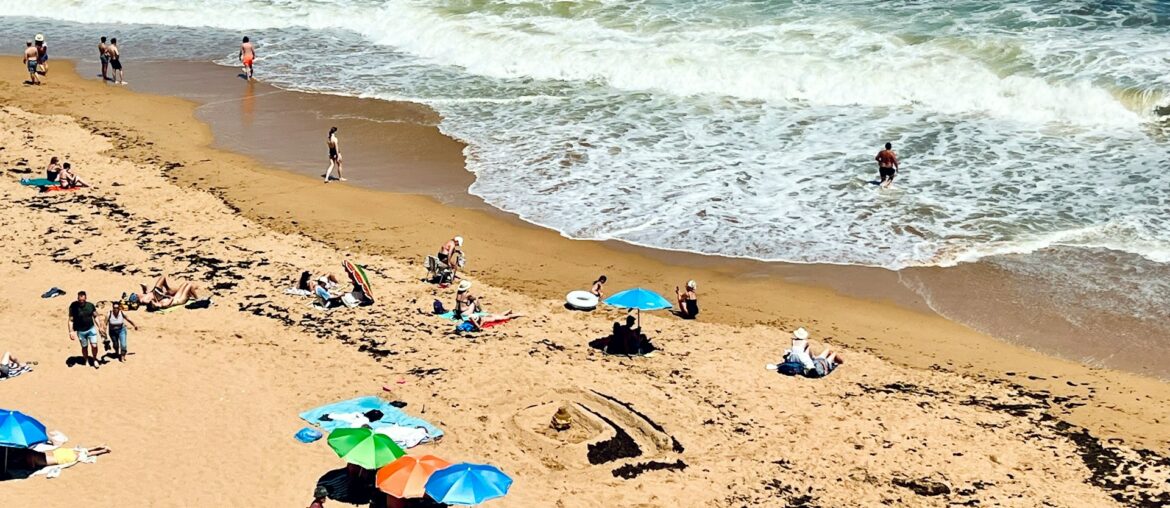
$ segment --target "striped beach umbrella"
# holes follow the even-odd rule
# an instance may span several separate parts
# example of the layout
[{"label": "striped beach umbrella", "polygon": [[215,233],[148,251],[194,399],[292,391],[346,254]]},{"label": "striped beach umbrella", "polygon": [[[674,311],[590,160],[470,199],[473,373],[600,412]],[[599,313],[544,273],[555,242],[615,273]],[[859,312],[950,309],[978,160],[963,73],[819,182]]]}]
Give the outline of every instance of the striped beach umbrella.
[{"label": "striped beach umbrella", "polygon": [[373,300],[373,295],[368,277],[363,266],[356,264],[346,259],[343,263],[343,268],[353,283],[359,287],[369,300]]}]

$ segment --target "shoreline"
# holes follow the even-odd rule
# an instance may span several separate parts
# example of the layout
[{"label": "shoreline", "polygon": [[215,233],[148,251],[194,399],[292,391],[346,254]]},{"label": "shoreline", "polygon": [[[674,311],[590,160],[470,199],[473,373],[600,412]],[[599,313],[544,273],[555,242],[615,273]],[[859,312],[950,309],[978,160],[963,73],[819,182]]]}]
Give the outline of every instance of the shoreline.
[{"label": "shoreline", "polygon": [[[1168,385],[1124,372],[1093,369],[1013,347],[934,316],[775,280],[746,280],[708,267],[700,291],[717,320],[682,321],[661,313],[645,313],[644,326],[662,350],[652,358],[610,357],[589,346],[622,311],[566,312],[549,293],[603,257],[625,276],[650,281],[683,276],[686,268],[508,223],[481,212],[442,206],[430,198],[331,185],[268,167],[252,158],[209,147],[211,129],[195,117],[191,101],[136,93],[64,75],[58,62],[51,86],[24,89],[7,74],[0,82],[4,209],[1,273],[18,289],[0,296],[0,313],[11,323],[12,347],[42,362],[34,372],[0,383],[1,398],[40,416],[81,444],[107,444],[116,451],[95,464],[70,469],[48,489],[39,478],[3,484],[12,494],[38,506],[66,506],[82,496],[97,507],[124,503],[126,490],[153,506],[221,505],[286,506],[302,503],[320,474],[341,464],[327,446],[296,443],[297,412],[318,404],[391,389],[408,412],[438,424],[448,435],[421,450],[451,459],[496,462],[517,480],[499,506],[631,506],[817,504],[829,506],[1051,504],[1062,506],[1154,505],[1167,499],[1165,459]],[[133,316],[147,326],[132,333],[132,360],[93,370],[59,361],[77,350],[58,330],[64,301],[29,297],[49,282],[106,298],[162,271],[215,286],[215,305],[208,309]],[[468,235],[477,289],[491,310],[520,309],[531,316],[471,338],[451,334],[450,325],[417,310],[453,293],[420,283],[417,253],[448,236],[451,223],[499,228],[508,235]],[[334,270],[344,256],[366,262],[378,302],[370,307],[317,313],[302,298],[281,293],[301,270]],[[842,347],[848,362],[832,376],[816,380],[778,377],[761,366],[785,348],[787,329],[808,325],[817,341]],[[599,415],[613,430],[597,430],[598,441],[631,435],[640,454],[600,464],[586,458],[586,444],[540,433],[558,404],[568,403]],[[47,154],[64,155],[97,187],[75,193],[39,194],[16,183],[16,176],[36,172]],[[735,299],[772,294],[779,306],[764,321],[749,310],[720,308],[719,294]],[[927,368],[908,368],[884,359],[900,353]],[[1021,367],[999,377],[994,370]],[[1002,363],[980,363],[998,354]]]},{"label": "shoreline", "polygon": [[[661,281],[699,280],[704,313],[699,320],[741,327],[761,326],[783,329],[804,325],[828,342],[866,351],[908,367],[949,371],[978,378],[1005,380],[1024,388],[1060,396],[1085,396],[1087,391],[1066,384],[1067,379],[1088,379],[1114,387],[1091,394],[1102,403],[1068,410],[1069,420],[1102,432],[1149,444],[1170,443],[1170,427],[1159,423],[1170,420],[1170,408],[1153,408],[1129,394],[1170,393],[1170,385],[1157,379],[1117,370],[1096,368],[1004,342],[937,315],[925,313],[871,298],[841,295],[831,289],[763,277],[744,277],[743,268],[735,264],[699,268],[667,264],[633,247],[627,251],[602,242],[570,240],[542,228],[481,210],[447,206],[428,196],[385,192],[345,185],[324,185],[316,178],[275,169],[250,157],[212,147],[215,137],[210,125],[197,118],[198,103],[186,99],[133,92],[79,77],[59,61],[54,74],[59,87],[84,93],[84,99],[63,95],[51,104],[17,101],[17,105],[50,113],[112,120],[129,125],[153,142],[146,157],[133,147],[118,155],[125,159],[157,162],[153,152],[160,150],[191,163],[168,173],[175,182],[213,193],[250,218],[280,233],[305,235],[339,248],[387,256],[421,268],[421,260],[453,233],[467,238],[468,277],[503,289],[555,301],[604,272],[610,277],[610,291],[643,285],[667,295]],[[209,153],[225,163],[208,165]],[[841,270],[843,283],[857,276]],[[186,136],[170,136],[176,129],[191,133]],[[149,109],[136,104],[149,100]]]}]

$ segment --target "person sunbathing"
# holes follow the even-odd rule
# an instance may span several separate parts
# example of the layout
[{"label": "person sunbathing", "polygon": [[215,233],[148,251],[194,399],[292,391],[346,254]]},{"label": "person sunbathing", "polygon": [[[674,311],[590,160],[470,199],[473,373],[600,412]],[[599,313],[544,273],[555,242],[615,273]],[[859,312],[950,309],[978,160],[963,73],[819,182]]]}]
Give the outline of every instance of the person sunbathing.
[{"label": "person sunbathing", "polygon": [[315,279],[311,279],[311,273],[307,271],[303,271],[298,282],[297,289],[309,292],[315,294],[319,286],[327,290],[335,288],[339,284],[339,280],[334,274],[324,274]]},{"label": "person sunbathing", "polygon": [[525,317],[525,315],[516,313],[510,310],[502,314],[473,314],[467,317],[459,327],[460,331],[481,331],[486,327],[505,322],[518,318]]},{"label": "person sunbathing", "polygon": [[164,274],[154,280],[150,286],[140,285],[142,292],[130,295],[130,299],[146,306],[148,311],[156,311],[187,304],[199,299],[199,286],[194,283],[188,282],[178,283],[169,279],[168,275]]},{"label": "person sunbathing", "polygon": [[8,452],[15,455],[15,467],[35,471],[52,466],[69,466],[75,463],[88,460],[89,458],[111,453],[109,448],[102,446],[91,448],[74,447],[76,448],[59,447],[46,452],[41,452],[30,449],[22,449]]},{"label": "person sunbathing", "polygon": [[[837,353],[827,347],[816,357],[811,356],[809,341],[809,333],[802,327],[793,332],[791,349],[786,350],[783,358],[785,363],[792,364],[799,364],[804,376],[817,378],[827,376],[840,365],[844,363],[844,359]],[[776,370],[780,366],[770,364],[765,367],[771,370]]]},{"label": "person sunbathing", "polygon": [[5,352],[0,359],[0,379],[4,378],[15,377],[31,370],[31,366],[38,364],[34,361],[30,362],[22,362],[9,352]]}]

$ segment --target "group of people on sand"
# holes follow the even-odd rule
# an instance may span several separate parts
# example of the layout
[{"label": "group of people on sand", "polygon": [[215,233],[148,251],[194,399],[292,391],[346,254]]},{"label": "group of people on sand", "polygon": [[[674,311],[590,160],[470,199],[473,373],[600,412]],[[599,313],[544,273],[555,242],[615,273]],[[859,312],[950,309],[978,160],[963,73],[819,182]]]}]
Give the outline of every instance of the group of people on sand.
[{"label": "group of people on sand", "polygon": [[131,308],[145,307],[149,311],[158,311],[181,306],[192,306],[207,307],[211,305],[210,297],[201,297],[201,289],[197,284],[190,282],[177,283],[164,274],[156,279],[149,285],[140,285],[141,292],[124,293],[122,299],[110,302],[110,310],[103,313],[98,311],[97,306],[89,300],[86,291],[78,291],[76,298],[68,307],[67,318],[69,338],[80,343],[83,363],[96,368],[107,362],[98,355],[98,343],[104,343],[108,352],[120,362],[125,362],[128,354],[128,326],[138,330],[140,326],[125,312]]},{"label": "group of people on sand", "polygon": [[[104,81],[112,81],[116,84],[125,84],[124,75],[124,70],[117,38],[110,38],[107,43],[107,37],[101,36],[98,46],[98,50],[99,60],[101,64],[101,75]],[[111,79],[109,69],[113,69],[113,76]]]},{"label": "group of people on sand", "polygon": [[52,156],[45,170],[45,178],[50,181],[63,188],[90,187],[90,184],[76,174],[70,162],[64,162],[63,164],[57,156]]},{"label": "group of people on sand", "polygon": [[29,79],[25,84],[35,85],[39,85],[43,84],[41,77],[47,75],[49,58],[47,45],[43,34],[36,34],[34,39],[26,42],[26,48],[23,54],[22,62],[26,67],[29,74]]}]

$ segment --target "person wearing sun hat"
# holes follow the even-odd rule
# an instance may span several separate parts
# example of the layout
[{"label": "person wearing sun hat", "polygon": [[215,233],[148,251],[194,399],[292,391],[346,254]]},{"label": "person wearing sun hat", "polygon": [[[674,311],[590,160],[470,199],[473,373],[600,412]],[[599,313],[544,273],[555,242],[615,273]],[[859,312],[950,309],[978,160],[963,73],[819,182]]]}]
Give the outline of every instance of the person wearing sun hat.
[{"label": "person wearing sun hat", "polygon": [[457,287],[457,292],[454,310],[454,317],[457,319],[463,319],[472,315],[478,310],[477,298],[469,292],[472,287],[472,281],[463,279]]},{"label": "person wearing sun hat", "polygon": [[[792,332],[792,341],[790,349],[786,351],[783,358],[785,363],[798,363],[803,367],[805,377],[825,377],[838,366],[844,363],[843,358],[828,347],[820,354],[815,357],[811,357],[809,341],[810,334],[805,328],[801,327]],[[778,369],[776,365],[770,364],[766,367],[770,370]]]},{"label": "person wearing sun hat", "polygon": [[695,319],[699,312],[699,308],[697,298],[697,284],[695,280],[690,280],[686,283],[685,292],[676,286],[676,296],[679,309],[677,315],[685,319]]}]

